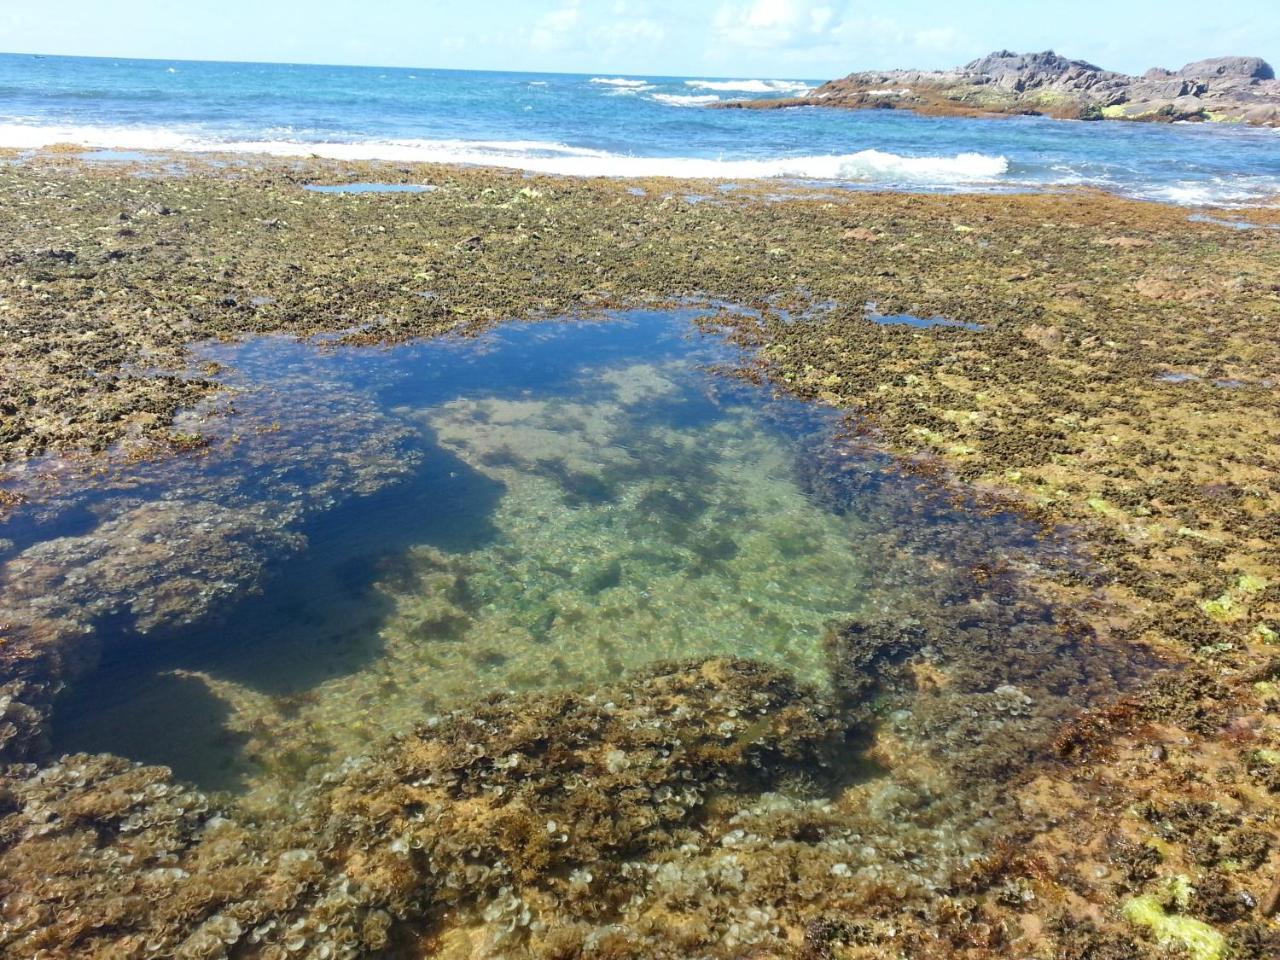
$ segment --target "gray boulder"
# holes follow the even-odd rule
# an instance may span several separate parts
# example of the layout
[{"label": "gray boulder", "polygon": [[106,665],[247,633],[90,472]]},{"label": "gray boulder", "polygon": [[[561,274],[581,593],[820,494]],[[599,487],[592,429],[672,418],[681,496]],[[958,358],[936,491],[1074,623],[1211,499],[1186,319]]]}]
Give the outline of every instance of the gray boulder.
[{"label": "gray boulder", "polygon": [[997,78],[1009,75],[1025,76],[1036,75],[1060,75],[1068,72],[1077,71],[1101,73],[1102,69],[1085,61],[1068,59],[1057,54],[1052,50],[1039,53],[1019,54],[1003,49],[973,61],[963,68],[969,72]]},{"label": "gray boulder", "polygon": [[1275,71],[1264,59],[1257,57],[1220,57],[1202,60],[1188,64],[1177,72],[1178,76],[1193,78],[1232,77],[1261,80],[1275,80]]}]

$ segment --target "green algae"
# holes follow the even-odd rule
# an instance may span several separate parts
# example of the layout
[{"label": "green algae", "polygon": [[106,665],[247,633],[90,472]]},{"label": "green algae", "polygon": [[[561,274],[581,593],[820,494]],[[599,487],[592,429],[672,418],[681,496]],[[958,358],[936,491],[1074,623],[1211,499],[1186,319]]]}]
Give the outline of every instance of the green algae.
[{"label": "green algae", "polygon": [[[1163,947],[1183,949],[1191,960],[1219,960],[1226,955],[1226,938],[1212,926],[1195,918],[1169,912],[1165,898],[1155,895],[1145,895],[1128,900],[1122,908],[1123,914],[1129,922],[1145,930]],[[1182,891],[1175,891],[1175,896]]]},{"label": "green algae", "polygon": [[1240,576],[1235,584],[1227,591],[1217,598],[1200,602],[1200,608],[1212,619],[1220,623],[1236,623],[1247,616],[1251,599],[1265,590],[1270,583],[1266,578],[1251,574],[1245,574]]}]

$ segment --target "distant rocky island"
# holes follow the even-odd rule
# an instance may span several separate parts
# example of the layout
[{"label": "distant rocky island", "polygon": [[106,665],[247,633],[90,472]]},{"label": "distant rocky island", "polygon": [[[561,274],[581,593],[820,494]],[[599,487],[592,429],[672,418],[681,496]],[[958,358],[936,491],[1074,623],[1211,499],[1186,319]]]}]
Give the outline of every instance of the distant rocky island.
[{"label": "distant rocky island", "polygon": [[719,105],[724,108],[775,108],[806,105],[859,109],[905,109],[935,115],[1025,114],[1049,116],[1061,119],[1155,121],[1216,121],[1280,127],[1280,84],[1268,62],[1258,57],[1221,57],[1194,62],[1174,71],[1155,67],[1139,77],[1107,70],[1084,61],[1068,59],[1051,51],[1028,54],[998,51],[958,68],[939,71],[902,70],[854,73],[827,83],[803,97],[780,100],[734,101]]}]

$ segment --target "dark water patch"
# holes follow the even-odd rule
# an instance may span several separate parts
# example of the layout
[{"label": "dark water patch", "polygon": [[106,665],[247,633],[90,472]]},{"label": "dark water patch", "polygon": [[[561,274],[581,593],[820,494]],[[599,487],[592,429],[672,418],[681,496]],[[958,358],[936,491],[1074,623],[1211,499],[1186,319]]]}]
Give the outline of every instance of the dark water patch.
[{"label": "dark water patch", "polygon": [[[241,758],[249,735],[227,729],[232,708],[196,679],[166,671],[153,672],[144,687],[130,681],[122,691],[107,683],[91,683],[76,687],[73,705],[67,704],[68,716],[54,732],[53,753],[78,752],[125,755],[136,761],[169,767],[176,777],[211,791],[240,791],[251,767]],[[103,664],[103,674],[130,677],[139,669],[121,670],[118,664]],[[145,704],[128,704],[125,696],[144,696]],[[165,722],[147,723],[139,718],[149,716],[166,718]],[[75,714],[92,716],[92,723],[78,723]],[[73,741],[74,748],[62,746],[65,740]],[[171,722],[180,715],[182,723]]]},{"label": "dark water patch", "polygon": [[311,192],[337,194],[394,193],[403,193],[418,194],[434,192],[438,189],[435,185],[417,184],[376,183],[374,182],[331,185],[321,185],[311,184],[305,185],[304,189]]},{"label": "dark water patch", "polygon": [[[247,695],[284,697],[302,694],[337,676],[363,670],[386,654],[378,634],[391,609],[385,595],[374,589],[386,566],[411,547],[427,544],[449,551],[473,550],[493,541],[498,532],[489,521],[502,486],[475,471],[441,448],[424,445],[416,470],[401,481],[372,494],[350,499],[295,526],[307,545],[297,556],[263,556],[262,563],[268,572],[256,590],[231,606],[212,611],[201,624],[140,634],[126,618],[113,629],[96,628],[104,649],[103,661],[62,700],[55,729],[55,751],[104,751],[186,770],[217,771],[215,781],[180,772],[209,789],[229,789],[232,770],[242,776],[249,767],[240,756],[245,736],[223,737],[209,730],[189,741],[172,735],[171,690],[192,688],[203,675],[241,686]],[[226,711],[204,711],[191,720],[197,727],[215,717],[225,730]],[[306,483],[305,472],[285,474],[291,483]],[[210,751],[237,756],[206,757]]]},{"label": "dark water patch", "polygon": [[77,537],[89,534],[100,523],[100,517],[88,504],[76,503],[61,509],[46,511],[36,508],[17,511],[0,525],[0,539],[5,545],[0,548],[0,563],[30,547],[43,541],[64,537]]}]

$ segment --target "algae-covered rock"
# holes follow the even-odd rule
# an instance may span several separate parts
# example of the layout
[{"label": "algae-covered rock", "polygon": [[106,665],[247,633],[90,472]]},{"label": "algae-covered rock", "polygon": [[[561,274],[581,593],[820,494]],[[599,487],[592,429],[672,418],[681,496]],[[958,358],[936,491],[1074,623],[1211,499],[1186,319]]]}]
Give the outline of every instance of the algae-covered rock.
[{"label": "algae-covered rock", "polygon": [[[575,923],[587,937],[662,890],[661,866],[686,846],[731,831],[728,818],[800,769],[819,775],[848,732],[838,715],[780,673],[741,661],[712,660],[655,667],[612,689],[495,700],[424,726],[296,799],[302,816],[285,822],[241,823],[233,812],[172,781],[167,771],[113,758],[74,756],[48,767],[10,766],[0,776],[0,948],[6,956],[63,955],[308,956],[351,957],[455,930],[477,937],[487,955],[509,951],[516,942],[550,941]],[[708,950],[727,935],[711,896],[698,940]],[[660,916],[634,930],[658,955],[669,955]]]}]

